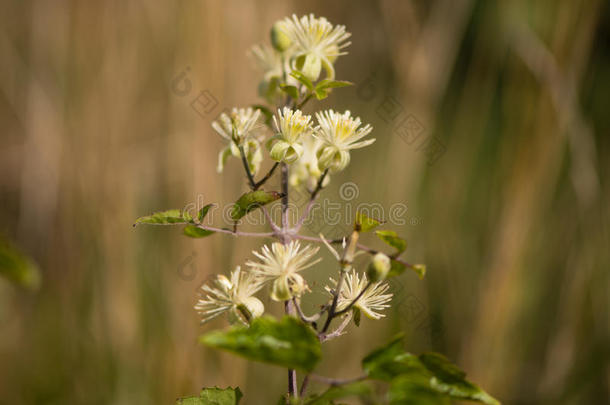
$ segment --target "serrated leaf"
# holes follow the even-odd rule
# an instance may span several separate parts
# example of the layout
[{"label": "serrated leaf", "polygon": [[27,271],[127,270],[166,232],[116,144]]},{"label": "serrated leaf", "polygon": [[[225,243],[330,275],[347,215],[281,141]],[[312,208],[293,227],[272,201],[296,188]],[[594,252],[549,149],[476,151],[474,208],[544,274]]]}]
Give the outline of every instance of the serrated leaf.
[{"label": "serrated leaf", "polygon": [[197,217],[198,221],[198,223],[202,223],[206,216],[210,208],[214,206],[214,204],[208,204],[199,210]]},{"label": "serrated leaf", "polygon": [[291,97],[292,99],[297,100],[299,97],[299,92],[296,86],[288,85],[281,85],[280,87],[282,91]]},{"label": "serrated leaf", "polygon": [[195,396],[177,399],[176,405],[238,405],[243,395],[238,387],[234,388],[229,387],[225,389],[215,387],[213,388],[204,388],[198,397]]},{"label": "serrated leaf", "polygon": [[355,382],[353,383],[331,387],[321,394],[312,396],[306,399],[301,403],[304,405],[330,405],[335,403],[333,401],[349,397],[354,397],[365,398],[371,396],[372,390],[370,384],[363,382]]},{"label": "serrated leaf", "polygon": [[172,209],[168,210],[154,213],[150,215],[138,218],[134,224],[134,226],[141,224],[163,225],[167,225],[189,223],[193,220],[189,213],[185,211],[184,212],[178,209]]},{"label": "serrated leaf", "polygon": [[209,236],[215,233],[216,232],[204,229],[203,229],[195,225],[187,225],[184,229],[183,233],[185,234],[183,235],[193,238],[201,238]]},{"label": "serrated leaf", "polygon": [[356,231],[362,232],[366,232],[370,231],[380,225],[382,221],[372,218],[360,211],[356,211],[356,217],[354,226]]},{"label": "serrated leaf", "polygon": [[430,402],[441,398],[476,401],[491,405],[499,405],[499,402],[473,383],[465,379],[466,373],[442,355],[437,353],[425,353],[419,356],[412,355],[403,350],[401,335],[386,345],[374,351],[363,359],[363,369],[370,378],[391,382],[395,385],[391,390],[396,398],[406,397],[416,392],[422,395],[421,403],[428,403],[433,404],[446,402]]},{"label": "serrated leaf", "polygon": [[294,70],[289,74],[296,79],[301,83],[308,89],[312,91],[314,90],[314,86],[311,80],[308,78],[301,72],[297,70]]},{"label": "serrated leaf", "polygon": [[214,331],[200,337],[200,342],[208,346],[229,351],[251,360],[272,364],[286,368],[298,369],[308,372],[312,370],[321,358],[321,348],[319,340],[315,332],[308,326],[293,317],[286,316],[279,321],[270,317],[263,317],[254,319],[249,327],[238,326],[225,331]]},{"label": "serrated leaf", "polygon": [[389,230],[380,230],[376,231],[376,235],[383,241],[392,247],[396,249],[396,253],[392,256],[397,256],[406,250],[407,246],[407,241],[397,235],[396,232]]},{"label": "serrated leaf", "polygon": [[248,213],[254,210],[281,198],[281,193],[273,191],[256,190],[258,191],[247,192],[240,197],[233,206],[231,213],[231,218],[235,221],[239,220]]},{"label": "serrated leaf", "polygon": [[40,285],[41,276],[40,271],[36,263],[19,249],[0,236],[0,275],[6,278],[10,281],[22,287],[33,289],[37,289]]}]

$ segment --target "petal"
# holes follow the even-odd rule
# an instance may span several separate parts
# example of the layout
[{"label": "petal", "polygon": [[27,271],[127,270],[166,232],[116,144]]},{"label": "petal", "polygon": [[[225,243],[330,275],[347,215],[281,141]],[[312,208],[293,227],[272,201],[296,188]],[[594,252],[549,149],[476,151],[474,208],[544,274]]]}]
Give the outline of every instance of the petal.
[{"label": "petal", "polygon": [[227,146],[227,147],[222,150],[219,154],[218,160],[217,171],[218,173],[222,173],[224,166],[225,165],[228,158],[232,153],[230,147]]}]

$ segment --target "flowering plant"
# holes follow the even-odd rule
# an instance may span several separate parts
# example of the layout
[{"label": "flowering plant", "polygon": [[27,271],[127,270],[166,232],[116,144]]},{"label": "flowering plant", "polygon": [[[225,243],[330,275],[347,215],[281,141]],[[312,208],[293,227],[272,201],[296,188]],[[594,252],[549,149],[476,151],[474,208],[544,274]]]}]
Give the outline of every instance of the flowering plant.
[{"label": "flowering plant", "polygon": [[[217,228],[202,223],[212,204],[202,208],[195,217],[182,210],[169,210],[139,218],[135,224],[184,224],[186,236],[201,238],[217,233],[275,238],[274,242],[262,246],[243,267],[239,266],[228,276],[218,274],[212,284],[201,286],[201,297],[195,306],[203,323],[224,315],[232,326],[228,329],[209,332],[200,337],[200,342],[208,346],[229,351],[251,360],[288,368],[288,388],[281,401],[290,404],[333,404],[346,397],[358,397],[364,403],[410,403],[447,404],[453,399],[498,404],[496,400],[465,378],[466,374],[438,353],[414,355],[404,351],[400,336],[366,356],[362,362],[363,374],[359,377],[339,380],[320,376],[313,372],[322,356],[321,344],[344,334],[351,323],[359,326],[362,314],[373,321],[382,318],[393,300],[386,279],[401,275],[407,269],[415,270],[422,279],[426,268],[422,265],[413,265],[400,258],[406,247],[406,241],[392,231],[376,229],[383,223],[360,212],[356,212],[353,229],[343,238],[328,240],[323,235],[305,236],[301,230],[319,193],[330,182],[330,174],[343,170],[349,165],[352,151],[372,144],[376,140],[368,136],[374,129],[349,113],[330,110],[315,113],[315,120],[301,110],[309,101],[325,99],[333,89],[352,84],[336,80],[334,65],[347,46],[350,35],[343,26],[333,26],[327,19],[310,15],[298,18],[294,15],[276,23],[271,30],[271,45],[258,45],[251,51],[263,70],[259,93],[277,111],[262,105],[232,110],[211,124],[213,128],[227,143],[218,158],[218,172],[222,171],[231,156],[241,160],[250,189],[235,202],[231,211],[233,227]],[[316,313],[305,315],[301,303],[311,290],[305,276],[306,270],[318,264],[319,245],[325,245],[337,262],[337,275],[329,278],[325,290],[329,296]],[[178,400],[185,404],[238,404],[242,394],[239,388],[204,388],[199,395]],[[260,208],[271,227],[270,232],[254,233],[238,231],[239,219]],[[309,201],[297,223],[290,223],[288,213],[290,188],[301,188],[309,195]],[[268,290],[272,300],[283,304],[286,315],[280,320],[265,315],[264,304],[256,295]],[[378,252],[360,243],[363,233],[373,232],[393,249],[390,253]],[[281,191],[268,191],[261,189],[280,167]],[[278,201],[281,205],[282,215],[278,225],[269,215],[268,206]],[[263,160],[265,147],[273,164],[268,172],[256,181]],[[360,255],[370,255],[371,259],[365,271],[357,269],[353,259]],[[308,393],[310,380],[316,380],[329,386],[324,392]],[[376,381],[386,388],[380,392],[372,388]],[[299,385],[297,370],[305,373]]]}]

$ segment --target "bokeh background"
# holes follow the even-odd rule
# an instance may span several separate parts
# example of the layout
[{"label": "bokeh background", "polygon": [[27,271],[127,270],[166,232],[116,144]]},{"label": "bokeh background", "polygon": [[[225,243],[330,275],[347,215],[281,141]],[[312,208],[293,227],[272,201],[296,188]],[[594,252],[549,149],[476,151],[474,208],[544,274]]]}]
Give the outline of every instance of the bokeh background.
[{"label": "bokeh background", "polygon": [[[610,6],[605,0],[518,1],[458,0],[412,1],[266,1],[102,2],[2,0],[0,8],[0,233],[39,265],[42,280],[38,289],[26,289],[0,278],[0,404],[169,404],[178,396],[196,393],[203,386],[239,385],[245,393],[245,404],[274,404],[286,384],[285,370],[252,363],[198,346],[197,335],[223,323],[200,327],[193,307],[199,286],[209,277],[243,262],[264,241],[219,235],[199,240],[186,239],[178,228],[131,227],[135,218],[156,210],[181,207],[200,201],[228,204],[247,189],[238,160],[230,161],[223,176],[215,173],[217,154],[223,144],[209,124],[224,108],[257,104],[258,73],[246,55],[250,45],[267,40],[270,24],[287,15],[315,12],[353,32],[349,54],[337,60],[338,77],[358,85],[338,90],[319,106],[350,110],[375,126],[375,145],[353,153],[351,167],[334,178],[321,196],[347,204],[380,203],[388,213],[393,204],[406,204],[407,211],[389,226],[410,241],[405,260],[428,265],[428,275],[422,282],[411,272],[392,282],[396,302],[385,320],[365,322],[346,336],[327,345],[319,374],[345,378],[360,375],[359,358],[401,330],[407,334],[409,351],[439,350],[462,366],[471,377],[506,404],[609,404],[610,366],[609,286],[610,246],[608,173],[610,160]],[[315,305],[325,299],[320,290],[333,268],[329,254],[308,276],[313,280]],[[356,194],[342,200],[339,188],[348,181],[357,185]],[[204,93],[204,107],[191,103]]]}]

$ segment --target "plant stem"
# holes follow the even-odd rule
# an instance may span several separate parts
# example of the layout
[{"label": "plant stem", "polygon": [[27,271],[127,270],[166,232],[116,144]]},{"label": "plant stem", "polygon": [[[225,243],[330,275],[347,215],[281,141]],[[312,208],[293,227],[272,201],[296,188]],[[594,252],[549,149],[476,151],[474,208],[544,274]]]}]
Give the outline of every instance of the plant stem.
[{"label": "plant stem", "polygon": [[368,377],[365,375],[349,379],[337,379],[321,376],[314,374],[310,374],[311,378],[324,383],[328,384],[332,386],[338,386],[347,384],[364,380]]},{"label": "plant stem", "polygon": [[303,214],[298,221],[294,229],[294,234],[298,233],[302,226],[305,221],[309,215],[316,199],[316,198],[322,187],[324,180],[328,173],[328,169],[326,169],[320,177],[314,190],[311,194],[310,199],[304,213]]},{"label": "plant stem", "polygon": [[288,167],[286,163],[281,163],[281,183],[282,201],[281,199],[282,207],[282,227],[283,235],[282,235],[284,239],[283,243],[288,243],[287,232],[289,226],[288,221],[288,204],[289,200],[288,179]]},{"label": "plant stem", "polygon": [[266,183],[266,182],[273,174],[275,170],[278,166],[280,162],[275,162],[275,163],[266,175],[259,181],[254,184],[253,190],[256,190]]},{"label": "plant stem", "polygon": [[[287,209],[288,211],[288,177],[289,173],[287,163],[281,163],[281,190],[283,195],[281,200],[282,208],[282,227],[280,235],[280,240],[282,244],[288,243],[289,236],[287,236],[288,224]],[[298,388],[296,371],[293,369],[288,369],[288,396],[291,397],[298,398]],[[294,309],[292,308],[291,301],[287,300],[285,303],[285,313],[290,316],[294,315]]]},{"label": "plant stem", "polygon": [[199,224],[195,225],[201,229],[207,230],[209,231],[228,234],[236,236],[255,237],[273,237],[275,233],[271,232],[260,233],[248,232],[234,231],[229,229],[206,226]]},{"label": "plant stem", "polygon": [[242,162],[249,181],[250,188],[254,190],[256,185],[252,174],[250,170],[249,166],[245,153],[244,149],[242,145],[240,145],[239,148],[240,153]]},{"label": "plant stem", "polygon": [[322,313],[318,313],[311,316],[306,316],[303,312],[296,298],[297,297],[293,297],[292,301],[297,313],[302,321],[306,323],[313,323],[319,319]]},{"label": "plant stem", "polygon": [[320,334],[326,333],[333,319],[336,315],[335,313],[339,296],[341,292],[346,273],[351,267],[351,266],[359,238],[359,232],[355,229],[350,236],[348,244],[343,253],[340,264],[340,276],[333,294],[333,300],[324,325]]},{"label": "plant stem", "polygon": [[[289,397],[298,398],[298,391],[296,371],[293,369],[288,369],[288,393]],[[285,313],[288,315],[293,315],[294,313],[290,299],[285,302]]]}]

